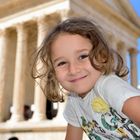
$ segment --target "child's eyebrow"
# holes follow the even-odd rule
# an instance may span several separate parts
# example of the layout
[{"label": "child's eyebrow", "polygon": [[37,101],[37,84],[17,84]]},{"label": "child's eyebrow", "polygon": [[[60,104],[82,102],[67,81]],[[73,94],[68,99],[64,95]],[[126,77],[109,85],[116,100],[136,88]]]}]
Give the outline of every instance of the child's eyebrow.
[{"label": "child's eyebrow", "polygon": [[77,50],[77,52],[89,51],[91,50],[89,49],[86,48],[86,49]]},{"label": "child's eyebrow", "polygon": [[63,57],[59,57],[51,60],[53,61],[51,62],[55,63],[61,59],[63,59]]}]

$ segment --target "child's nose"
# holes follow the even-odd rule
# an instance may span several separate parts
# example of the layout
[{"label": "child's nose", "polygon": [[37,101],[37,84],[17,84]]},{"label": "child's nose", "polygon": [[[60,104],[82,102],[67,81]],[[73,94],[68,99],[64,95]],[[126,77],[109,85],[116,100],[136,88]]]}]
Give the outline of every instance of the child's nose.
[{"label": "child's nose", "polygon": [[80,63],[76,61],[75,61],[71,63],[70,62],[69,71],[71,74],[75,74],[79,72],[81,68]]}]

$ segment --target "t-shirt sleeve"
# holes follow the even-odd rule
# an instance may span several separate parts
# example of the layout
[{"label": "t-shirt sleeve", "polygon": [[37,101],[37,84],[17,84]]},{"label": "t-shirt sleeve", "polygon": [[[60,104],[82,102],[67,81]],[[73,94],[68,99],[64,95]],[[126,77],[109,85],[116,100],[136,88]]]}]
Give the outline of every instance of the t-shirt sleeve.
[{"label": "t-shirt sleeve", "polygon": [[138,96],[140,96],[140,90],[137,89],[133,87],[128,83],[122,79],[115,75],[112,75],[108,76],[101,78],[97,85],[97,88],[98,92],[100,95],[102,97],[108,102],[110,106],[116,110],[119,114],[126,118],[128,117],[126,116],[122,113],[122,111],[123,105],[125,101],[131,97]]},{"label": "t-shirt sleeve", "polygon": [[76,114],[76,111],[74,107],[74,103],[72,99],[74,97],[68,96],[65,108],[63,114],[63,115],[66,121],[73,126],[78,127],[80,127],[80,125],[78,121],[78,118]]}]

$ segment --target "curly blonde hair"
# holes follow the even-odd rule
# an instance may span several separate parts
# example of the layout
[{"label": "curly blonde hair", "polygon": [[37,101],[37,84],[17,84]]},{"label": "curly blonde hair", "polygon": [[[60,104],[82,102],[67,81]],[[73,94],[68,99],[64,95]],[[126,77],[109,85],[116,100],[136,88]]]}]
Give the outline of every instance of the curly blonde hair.
[{"label": "curly blonde hair", "polygon": [[[55,71],[52,63],[51,56],[51,46],[58,36],[62,34],[62,33],[73,34],[77,34],[85,38],[89,39],[92,45],[92,50],[90,51],[89,58],[92,65],[95,69],[100,71],[105,75],[107,75],[113,72],[114,73],[120,77],[126,76],[128,73],[128,69],[124,64],[122,57],[115,51],[110,47],[109,46],[103,34],[95,23],[91,21],[84,18],[70,18],[56,25],[53,29],[46,37],[42,43],[41,47],[40,48],[37,52],[37,53],[32,70],[32,77],[35,79],[40,79],[40,83],[39,83],[43,91],[49,100],[54,101],[63,101],[63,94],[62,89],[56,78]],[[41,61],[41,66],[38,70],[37,66]]]}]

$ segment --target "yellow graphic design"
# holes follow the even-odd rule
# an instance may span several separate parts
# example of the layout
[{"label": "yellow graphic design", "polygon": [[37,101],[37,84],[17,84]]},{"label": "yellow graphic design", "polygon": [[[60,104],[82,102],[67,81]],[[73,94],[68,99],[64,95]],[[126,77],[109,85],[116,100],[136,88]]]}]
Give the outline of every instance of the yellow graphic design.
[{"label": "yellow graphic design", "polygon": [[102,98],[98,97],[94,98],[91,104],[94,111],[100,113],[105,113],[109,112],[109,106]]}]

